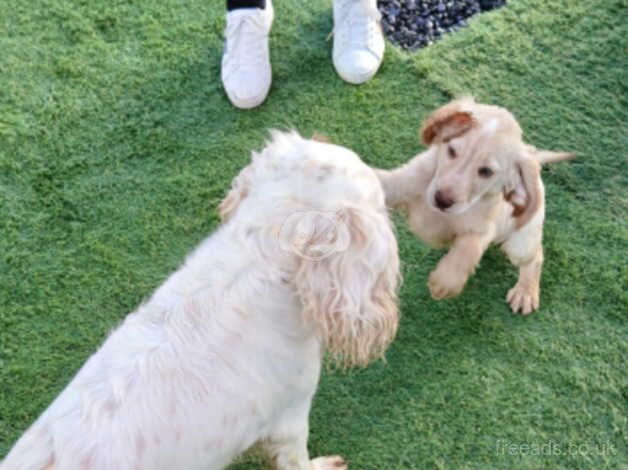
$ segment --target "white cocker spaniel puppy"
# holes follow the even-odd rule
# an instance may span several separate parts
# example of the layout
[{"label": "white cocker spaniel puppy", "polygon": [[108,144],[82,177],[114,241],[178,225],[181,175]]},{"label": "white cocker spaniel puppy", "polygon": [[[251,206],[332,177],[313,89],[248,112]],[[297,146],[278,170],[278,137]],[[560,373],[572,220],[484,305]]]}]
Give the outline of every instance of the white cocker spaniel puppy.
[{"label": "white cocker spaniel puppy", "polygon": [[396,295],[399,262],[395,237],[386,211],[383,191],[375,174],[357,155],[342,147],[305,139],[294,133],[273,132],[271,141],[234,180],[232,188],[220,207],[223,224],[191,254],[180,269],[118,327],[16,444],[0,466],[0,470],[211,470],[224,468],[232,459],[259,441],[263,444],[279,469],[312,470],[347,468],[341,456],[310,459],[307,448],[309,413],[325,351],[342,366],[364,365],[381,356],[397,332],[398,318]]}]

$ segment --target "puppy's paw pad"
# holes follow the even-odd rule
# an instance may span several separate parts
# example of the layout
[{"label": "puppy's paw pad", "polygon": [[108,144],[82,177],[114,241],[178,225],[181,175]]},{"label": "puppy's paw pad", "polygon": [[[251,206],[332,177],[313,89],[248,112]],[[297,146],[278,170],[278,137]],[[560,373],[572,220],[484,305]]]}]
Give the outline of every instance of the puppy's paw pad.
[{"label": "puppy's paw pad", "polygon": [[539,307],[539,295],[535,290],[516,284],[508,293],[506,299],[510,306],[514,314],[520,312],[524,315],[527,315],[531,313]]},{"label": "puppy's paw pad", "polygon": [[311,470],[348,470],[348,465],[342,457],[338,456],[331,456],[329,457],[319,457],[311,461]]}]

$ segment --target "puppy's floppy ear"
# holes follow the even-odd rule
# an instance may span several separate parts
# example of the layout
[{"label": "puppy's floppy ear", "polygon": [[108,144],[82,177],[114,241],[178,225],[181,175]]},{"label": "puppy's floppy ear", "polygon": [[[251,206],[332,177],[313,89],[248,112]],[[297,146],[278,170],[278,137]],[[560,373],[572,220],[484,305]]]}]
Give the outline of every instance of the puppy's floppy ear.
[{"label": "puppy's floppy ear", "polygon": [[232,182],[231,187],[225,198],[221,202],[219,205],[219,214],[222,222],[227,222],[236,210],[242,200],[248,195],[250,184],[251,165],[248,165],[236,176]]},{"label": "puppy's floppy ear", "polygon": [[[337,363],[344,366],[365,366],[373,359],[381,356],[396,334],[398,323],[396,292],[399,279],[399,264],[396,241],[387,213],[351,208],[336,214],[337,225],[328,229],[344,231],[348,236],[326,235],[325,240],[346,239],[337,251],[327,245],[327,256],[312,257],[300,257],[295,280],[297,291],[304,308],[305,321],[312,321],[327,350]],[[315,231],[320,238],[320,229]]]},{"label": "puppy's floppy ear", "polygon": [[523,157],[519,158],[515,164],[508,184],[504,187],[504,198],[513,205],[513,216],[516,217],[516,227],[520,228],[528,222],[540,207],[543,197],[543,193],[540,176],[540,165],[538,161],[527,155]]},{"label": "puppy's floppy ear", "polygon": [[471,128],[474,124],[474,119],[468,107],[474,103],[471,98],[465,98],[453,101],[437,109],[424,121],[421,132],[421,139],[423,144],[427,146],[437,142],[447,141],[462,134]]}]

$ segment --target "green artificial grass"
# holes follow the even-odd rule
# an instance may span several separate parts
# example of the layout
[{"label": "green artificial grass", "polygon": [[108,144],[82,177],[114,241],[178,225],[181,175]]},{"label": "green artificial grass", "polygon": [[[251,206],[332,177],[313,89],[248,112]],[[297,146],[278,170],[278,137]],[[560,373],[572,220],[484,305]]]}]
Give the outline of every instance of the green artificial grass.
[{"label": "green artificial grass", "polygon": [[[217,226],[216,206],[252,150],[261,148],[269,127],[296,128],[306,135],[317,131],[358,152],[370,164],[391,168],[419,152],[417,130],[427,113],[457,95],[471,92],[478,100],[508,107],[519,119],[530,143],[549,149],[576,151],[579,159],[543,170],[547,191],[546,254],[540,310],[530,317],[513,316],[503,298],[518,273],[497,250],[490,250],[459,299],[434,302],[425,284],[442,252],[429,250],[410,234],[401,218],[396,218],[405,281],[401,289],[402,327],[385,360],[360,371],[324,373],[311,414],[311,455],[342,454],[354,469],[583,469],[628,468],[627,441],[627,202],[626,4],[621,0],[511,0],[506,7],[474,18],[470,26],[413,55],[388,46],[383,66],[373,81],[358,87],[343,83],[333,71],[328,34],[332,28],[331,1],[278,0],[271,42],[274,79],[269,99],[261,108],[243,112],[230,106],[220,83],[223,17],[222,2],[161,0],[2,0],[0,26],[0,456],[7,453],[11,445],[56,396],[114,326],[156,288],[194,246]],[[259,469],[263,460],[255,452],[238,460],[231,469]]]}]

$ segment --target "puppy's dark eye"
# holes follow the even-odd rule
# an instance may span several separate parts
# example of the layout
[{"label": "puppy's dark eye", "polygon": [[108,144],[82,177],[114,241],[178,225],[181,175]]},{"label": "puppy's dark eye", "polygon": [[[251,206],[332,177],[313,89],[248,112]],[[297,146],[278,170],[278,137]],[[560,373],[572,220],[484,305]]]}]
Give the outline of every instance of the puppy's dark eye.
[{"label": "puppy's dark eye", "polygon": [[487,178],[492,176],[494,172],[488,167],[480,167],[478,170],[478,175],[484,178]]},{"label": "puppy's dark eye", "polygon": [[449,158],[454,159],[457,157],[457,154],[455,150],[452,146],[448,146],[448,154]]}]

